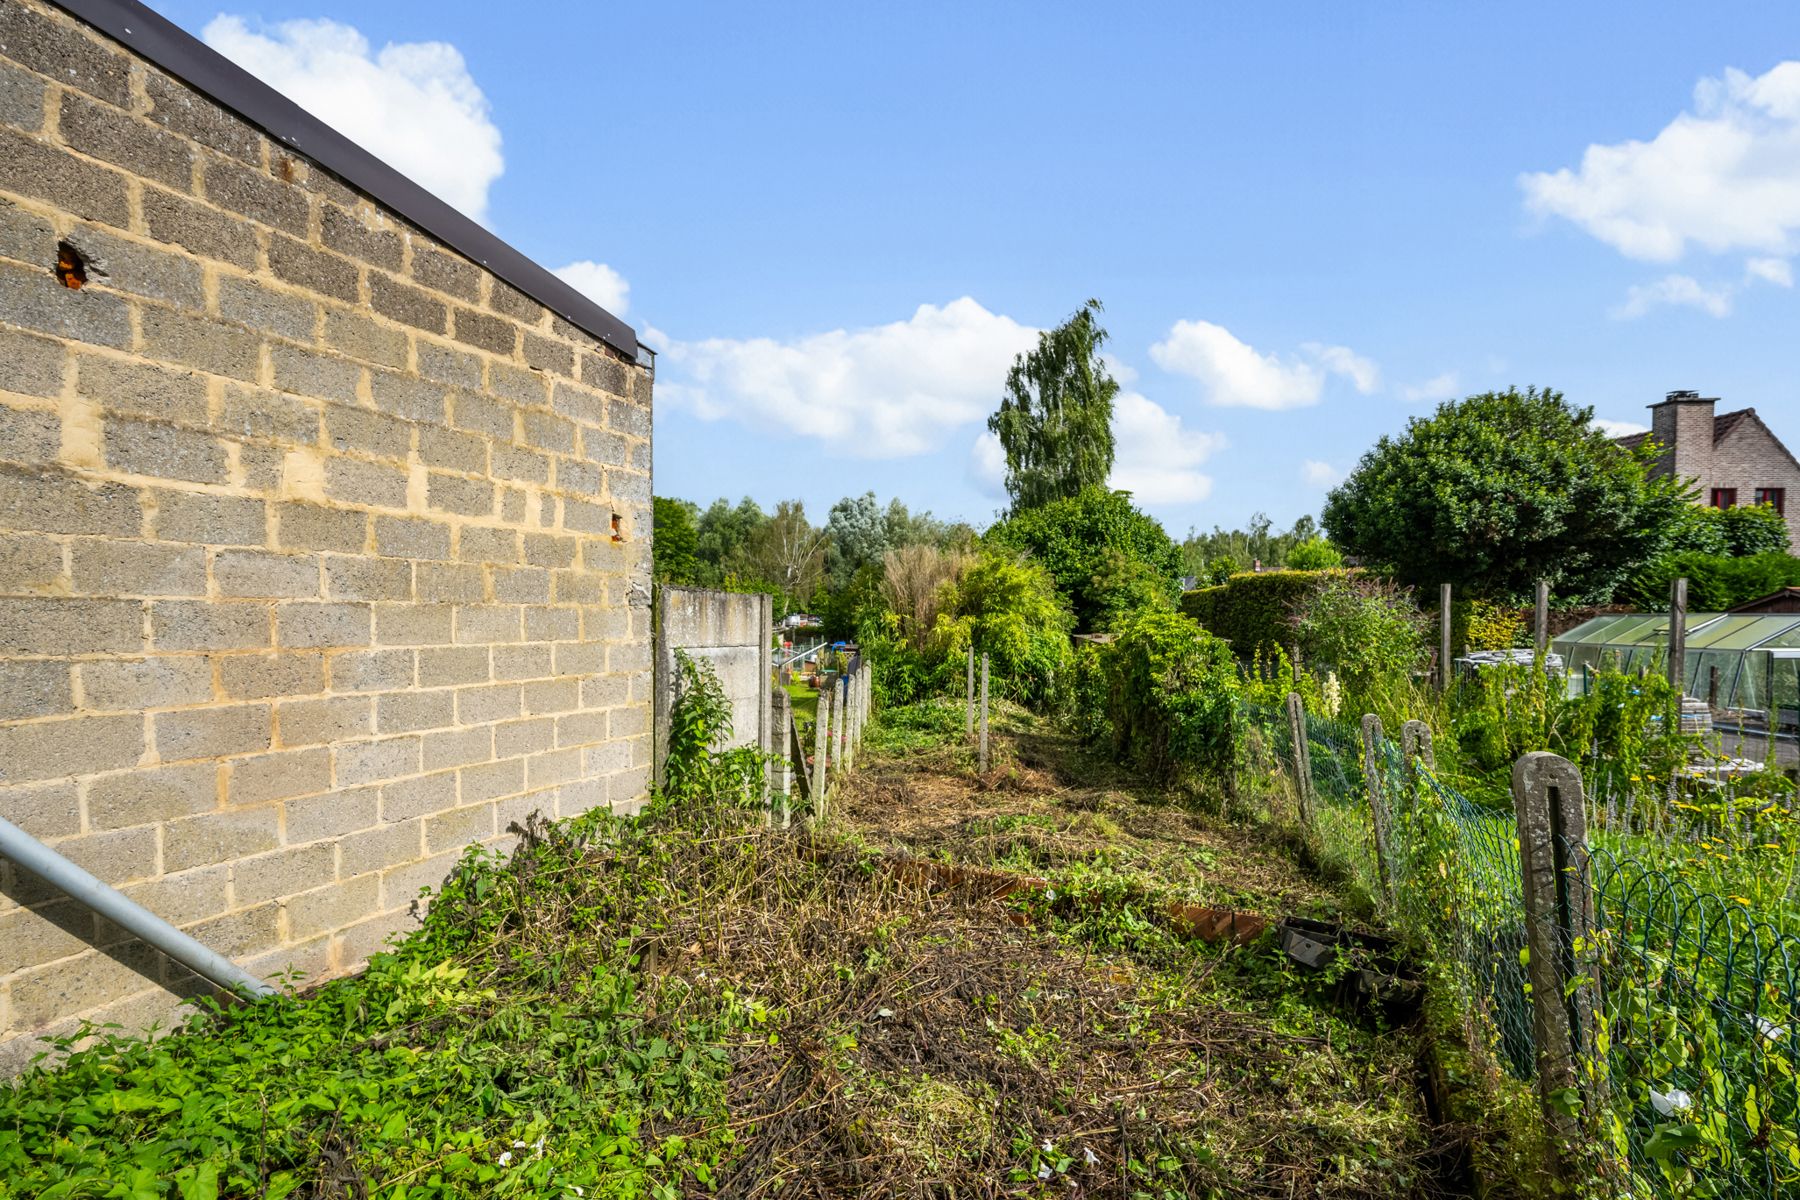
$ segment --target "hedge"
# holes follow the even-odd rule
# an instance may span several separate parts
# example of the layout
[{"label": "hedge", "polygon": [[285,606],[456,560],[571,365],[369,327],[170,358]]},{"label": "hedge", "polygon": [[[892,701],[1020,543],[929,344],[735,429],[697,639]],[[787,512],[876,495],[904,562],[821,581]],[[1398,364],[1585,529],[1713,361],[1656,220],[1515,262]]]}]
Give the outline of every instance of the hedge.
[{"label": "hedge", "polygon": [[1331,579],[1356,575],[1356,568],[1311,571],[1283,570],[1233,574],[1224,584],[1184,593],[1180,603],[1181,611],[1210,632],[1228,642],[1236,656],[1249,661],[1259,647],[1272,644],[1286,647],[1292,640],[1291,619],[1308,595]]}]

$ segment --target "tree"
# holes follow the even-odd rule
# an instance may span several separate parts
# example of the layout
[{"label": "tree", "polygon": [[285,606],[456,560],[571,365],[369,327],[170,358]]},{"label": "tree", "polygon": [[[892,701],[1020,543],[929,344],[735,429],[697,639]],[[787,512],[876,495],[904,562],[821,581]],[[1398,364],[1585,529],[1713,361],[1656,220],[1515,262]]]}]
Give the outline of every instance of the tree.
[{"label": "tree", "polygon": [[701,564],[697,554],[698,532],[695,523],[699,511],[696,505],[688,501],[657,496],[653,498],[653,540],[652,544],[653,574],[658,581],[681,585],[700,583]]},{"label": "tree", "polygon": [[812,526],[806,517],[803,502],[795,500],[779,502],[775,511],[753,535],[748,551],[748,560],[757,578],[768,582],[797,604],[804,605],[811,600],[823,574],[826,542],[825,531]]},{"label": "tree", "polygon": [[1015,514],[1075,494],[1086,487],[1104,485],[1113,464],[1114,444],[1111,424],[1114,399],[1119,389],[1099,354],[1108,336],[1096,319],[1103,306],[1092,298],[1058,328],[1040,334],[1036,349],[1017,357],[1006,379],[1006,394],[987,426],[1004,448],[1007,461],[1006,485]]},{"label": "tree", "polygon": [[1387,567],[1402,582],[1423,588],[1449,582],[1488,598],[1524,601],[1538,579],[1548,579],[1558,597],[1574,603],[1605,603],[1630,573],[1657,553],[1686,502],[1682,483],[1648,474],[1656,447],[1627,452],[1591,425],[1592,409],[1574,406],[1550,389],[1486,393],[1442,404],[1431,417],[1414,418],[1400,437],[1383,437],[1364,455],[1354,473],[1328,496],[1323,522],[1334,544],[1369,564]]},{"label": "tree", "polygon": [[1342,554],[1326,538],[1314,537],[1294,545],[1286,554],[1285,567],[1294,570],[1320,570],[1341,567],[1343,563]]},{"label": "tree", "polygon": [[754,500],[746,497],[735,507],[723,498],[715,501],[698,519],[696,553],[701,565],[701,582],[708,586],[724,586],[735,577],[741,578],[753,572],[748,553],[751,542],[768,518]]},{"label": "tree", "polygon": [[[1108,621],[1110,587],[1124,572],[1136,582],[1146,575],[1172,599],[1178,587],[1181,554],[1159,523],[1133,506],[1129,493],[1097,487],[1020,512],[992,527],[983,538],[988,543],[1027,552],[1045,566],[1073,610],[1080,630],[1093,631]],[[1110,560],[1110,551],[1144,568],[1142,574]]]},{"label": "tree", "polygon": [[831,507],[826,527],[828,537],[827,568],[834,588],[843,588],[860,567],[877,562],[896,544],[889,540],[890,522],[878,503],[874,492],[870,491],[859,497],[845,497]]}]

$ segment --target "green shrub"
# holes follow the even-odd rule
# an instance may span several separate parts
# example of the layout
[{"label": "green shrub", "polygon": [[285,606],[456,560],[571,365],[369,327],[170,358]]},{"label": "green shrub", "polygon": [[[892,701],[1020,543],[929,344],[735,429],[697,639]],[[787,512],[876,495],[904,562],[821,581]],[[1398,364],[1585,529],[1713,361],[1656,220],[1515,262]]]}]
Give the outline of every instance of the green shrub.
[{"label": "green shrub", "polygon": [[1232,575],[1224,584],[1185,593],[1179,608],[1216,636],[1225,639],[1241,660],[1248,662],[1271,646],[1288,647],[1294,640],[1293,621],[1308,598],[1331,579],[1347,577],[1352,572],[1280,570]]},{"label": "green shrub", "polygon": [[1173,600],[1181,568],[1180,550],[1158,523],[1132,505],[1129,494],[1092,486],[1074,496],[1026,510],[994,525],[983,538],[988,544],[1028,553],[1045,567],[1068,602],[1081,631],[1099,630],[1107,612],[1107,600],[1095,587],[1096,576],[1108,581],[1115,577],[1107,562],[1113,552],[1141,568],[1142,578],[1149,579]]},{"label": "green shrub", "polygon": [[1166,579],[1145,561],[1128,557],[1116,550],[1108,549],[1089,585],[1089,598],[1097,609],[1093,632],[1115,632],[1139,612],[1154,609],[1169,611],[1174,610],[1174,597]]},{"label": "green shrub", "polygon": [[1041,706],[1049,702],[1070,658],[1070,615],[1048,571],[1038,563],[1013,553],[988,551],[966,568],[955,584],[951,617],[940,616],[938,641],[951,665],[952,676],[961,669],[964,651],[970,646],[991,656],[991,679],[1002,695],[1028,705]]},{"label": "green shrub", "polygon": [[1323,537],[1314,537],[1296,545],[1288,553],[1285,564],[1286,568],[1291,570],[1312,571],[1338,568],[1343,565],[1343,556],[1339,550]]},{"label": "green shrub", "polygon": [[1660,558],[1633,581],[1632,600],[1640,606],[1654,610],[1667,606],[1671,581],[1678,577],[1688,577],[1688,603],[1691,612],[1719,612],[1789,586],[1800,585],[1800,559],[1784,552],[1759,554],[1746,557],[1730,557],[1685,551]]},{"label": "green shrub", "polygon": [[1530,644],[1530,621],[1524,610],[1487,600],[1476,599],[1460,606],[1453,603],[1453,646],[1465,651],[1502,650],[1525,647]]},{"label": "green shrub", "polygon": [[1105,653],[1108,670],[1108,716],[1115,755],[1164,781],[1228,782],[1236,768],[1242,741],[1241,692],[1237,665],[1227,645],[1176,612],[1148,611],[1129,622]]},{"label": "green shrub", "polygon": [[1294,623],[1293,635],[1300,648],[1303,664],[1315,673],[1329,669],[1340,677],[1348,700],[1360,711],[1383,711],[1382,703],[1393,688],[1410,687],[1413,673],[1423,668],[1427,660],[1426,620],[1407,589],[1370,577],[1339,574],[1328,579],[1304,598]]}]

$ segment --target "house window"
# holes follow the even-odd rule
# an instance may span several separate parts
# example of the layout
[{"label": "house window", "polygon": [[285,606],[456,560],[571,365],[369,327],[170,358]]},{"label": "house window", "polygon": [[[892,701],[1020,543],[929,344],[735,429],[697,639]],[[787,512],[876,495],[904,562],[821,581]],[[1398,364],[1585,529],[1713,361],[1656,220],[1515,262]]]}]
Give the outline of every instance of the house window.
[{"label": "house window", "polygon": [[1715,508],[1724,509],[1734,507],[1737,502],[1737,488],[1712,488],[1710,505]]},{"label": "house window", "polygon": [[1785,515],[1785,488],[1757,488],[1755,492],[1755,500],[1758,505],[1766,504],[1773,507],[1779,513]]}]

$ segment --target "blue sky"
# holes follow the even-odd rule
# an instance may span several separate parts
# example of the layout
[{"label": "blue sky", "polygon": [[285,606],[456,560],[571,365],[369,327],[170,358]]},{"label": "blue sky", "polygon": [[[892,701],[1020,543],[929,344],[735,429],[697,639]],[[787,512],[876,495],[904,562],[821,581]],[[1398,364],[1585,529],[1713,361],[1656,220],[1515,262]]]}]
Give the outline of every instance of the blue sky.
[{"label": "blue sky", "polygon": [[1790,442],[1800,442],[1800,313],[1788,260],[1800,249],[1800,62],[1800,7],[1645,5],[1129,5],[782,6],[266,0],[254,6],[159,0],[158,10],[225,50],[447,195],[550,268],[589,262],[574,274],[660,346],[655,487],[663,495],[801,498],[817,520],[837,497],[866,490],[979,524],[1003,505],[980,437],[1012,352],[1091,296],[1103,299],[1124,386],[1118,479],[1172,530],[1239,524],[1261,509],[1283,524],[1320,507],[1326,487],[1375,439],[1446,396],[1516,383],[1554,385],[1610,421],[1644,422],[1644,405],[1680,387],[1760,410]]}]

